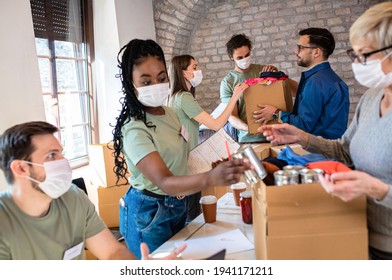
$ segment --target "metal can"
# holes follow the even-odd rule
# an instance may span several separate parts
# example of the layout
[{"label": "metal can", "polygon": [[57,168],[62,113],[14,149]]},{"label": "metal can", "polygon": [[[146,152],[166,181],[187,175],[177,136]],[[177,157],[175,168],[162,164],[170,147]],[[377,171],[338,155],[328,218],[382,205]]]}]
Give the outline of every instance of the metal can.
[{"label": "metal can", "polygon": [[235,154],[232,154],[233,158],[239,158],[241,159],[246,158],[249,160],[250,164],[254,166],[255,169],[250,169],[245,171],[244,173],[246,182],[249,184],[253,184],[258,182],[260,179],[264,179],[267,175],[267,173],[262,163],[258,158],[254,152],[253,148],[248,144],[245,145],[240,147]]},{"label": "metal can", "polygon": [[[245,170],[244,173],[246,183],[250,184],[250,185],[258,182],[258,177],[255,171],[256,170],[250,169],[249,170]],[[232,157],[235,158],[243,159],[244,157],[242,153],[238,153],[238,152],[234,154],[233,153]]]},{"label": "metal can", "polygon": [[279,186],[288,185],[289,185],[290,179],[290,175],[288,171],[284,170],[277,170],[279,171],[275,171],[274,174],[275,185]]},{"label": "metal can", "polygon": [[293,169],[294,170],[279,170],[275,172],[274,173],[275,185],[280,186],[285,185],[298,184],[299,182],[299,173],[298,171]]},{"label": "metal can", "polygon": [[289,174],[289,184],[298,184],[299,182],[299,171],[298,171],[294,169],[290,170],[286,170]]},{"label": "metal can", "polygon": [[254,167],[255,168],[254,170],[259,178],[259,179],[263,179],[267,176],[267,172],[264,167],[261,161],[257,156],[254,151],[251,145],[249,144],[247,144],[240,147],[237,152],[241,153],[243,156],[243,157],[247,158]]},{"label": "metal can", "polygon": [[299,173],[300,173],[301,183],[303,184],[314,183],[315,173],[313,170],[307,168],[303,168]]},{"label": "metal can", "polygon": [[319,180],[318,175],[322,175],[324,174],[324,170],[320,169],[312,169],[312,170],[314,173],[314,182],[319,182]]},{"label": "metal can", "polygon": [[251,191],[246,191],[241,193],[240,194],[240,202],[242,218],[243,222],[247,224],[252,224],[252,195]]},{"label": "metal can", "polygon": [[300,165],[287,165],[283,167],[283,170],[297,170],[298,172],[302,169],[306,168],[305,167]]}]

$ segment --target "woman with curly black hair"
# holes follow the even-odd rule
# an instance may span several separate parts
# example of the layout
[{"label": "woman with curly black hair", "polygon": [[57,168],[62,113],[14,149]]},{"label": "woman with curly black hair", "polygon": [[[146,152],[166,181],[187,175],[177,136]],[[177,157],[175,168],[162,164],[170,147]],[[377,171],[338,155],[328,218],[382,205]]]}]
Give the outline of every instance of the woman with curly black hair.
[{"label": "woman with curly black hair", "polygon": [[186,219],[186,208],[187,196],[210,186],[229,185],[239,181],[241,174],[249,168],[249,164],[237,159],[226,162],[208,172],[187,176],[188,144],[188,138],[186,130],[181,125],[177,116],[171,108],[165,106],[169,93],[169,83],[164,54],[160,46],[152,40],[133,39],[119,51],[118,60],[120,71],[119,77],[122,83],[124,97],[121,101],[122,109],[113,132],[114,138],[115,171],[118,177],[125,177],[128,170],[131,175],[129,179],[131,186],[121,202],[120,213],[120,230],[124,237],[128,246],[135,255],[140,258],[139,244],[144,241],[149,247],[153,251],[184,227]]}]

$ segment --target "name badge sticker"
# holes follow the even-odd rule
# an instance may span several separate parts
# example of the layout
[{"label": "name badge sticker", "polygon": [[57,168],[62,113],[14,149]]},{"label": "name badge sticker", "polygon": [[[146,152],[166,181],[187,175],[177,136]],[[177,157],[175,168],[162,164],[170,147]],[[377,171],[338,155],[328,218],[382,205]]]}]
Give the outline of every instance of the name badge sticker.
[{"label": "name badge sticker", "polygon": [[63,260],[71,260],[78,256],[82,253],[82,250],[84,242],[82,240],[82,242],[66,250],[64,254]]},{"label": "name badge sticker", "polygon": [[189,138],[189,137],[188,133],[186,129],[182,124],[181,129],[181,134],[185,141],[188,142]]}]

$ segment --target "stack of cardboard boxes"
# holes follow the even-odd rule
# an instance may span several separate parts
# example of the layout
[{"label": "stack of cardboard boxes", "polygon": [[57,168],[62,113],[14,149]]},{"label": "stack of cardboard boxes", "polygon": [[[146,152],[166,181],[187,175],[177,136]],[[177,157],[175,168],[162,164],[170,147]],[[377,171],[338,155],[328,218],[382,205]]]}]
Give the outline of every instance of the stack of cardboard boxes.
[{"label": "stack of cardboard boxes", "polygon": [[124,179],[117,182],[117,177],[113,170],[114,164],[114,160],[112,146],[113,145],[105,143],[103,144],[95,144],[89,146],[89,154],[90,182],[87,187],[88,195],[90,199],[94,204],[98,213],[108,228],[119,228],[119,201],[122,196],[124,196],[130,184]]}]

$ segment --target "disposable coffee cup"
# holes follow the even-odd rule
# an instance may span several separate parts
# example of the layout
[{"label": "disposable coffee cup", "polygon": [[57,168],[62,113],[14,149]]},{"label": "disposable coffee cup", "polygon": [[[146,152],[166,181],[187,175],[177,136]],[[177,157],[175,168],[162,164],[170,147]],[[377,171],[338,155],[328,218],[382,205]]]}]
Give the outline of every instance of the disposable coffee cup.
[{"label": "disposable coffee cup", "polygon": [[237,206],[240,206],[240,193],[246,191],[246,187],[247,187],[246,183],[242,182],[238,182],[238,183],[233,184],[230,186],[232,191],[234,200],[234,204]]},{"label": "disposable coffee cup", "polygon": [[216,221],[217,200],[216,196],[210,195],[205,196],[201,197],[200,202],[200,204],[202,207],[203,216],[206,223],[212,223]]}]

